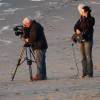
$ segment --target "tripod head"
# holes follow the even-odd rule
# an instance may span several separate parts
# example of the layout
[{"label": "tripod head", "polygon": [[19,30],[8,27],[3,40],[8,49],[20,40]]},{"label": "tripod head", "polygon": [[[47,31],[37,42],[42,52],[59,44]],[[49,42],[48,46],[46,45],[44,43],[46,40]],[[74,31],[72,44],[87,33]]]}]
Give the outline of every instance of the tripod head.
[{"label": "tripod head", "polygon": [[32,44],[27,42],[27,43],[24,44],[24,47],[31,47],[32,45]]}]

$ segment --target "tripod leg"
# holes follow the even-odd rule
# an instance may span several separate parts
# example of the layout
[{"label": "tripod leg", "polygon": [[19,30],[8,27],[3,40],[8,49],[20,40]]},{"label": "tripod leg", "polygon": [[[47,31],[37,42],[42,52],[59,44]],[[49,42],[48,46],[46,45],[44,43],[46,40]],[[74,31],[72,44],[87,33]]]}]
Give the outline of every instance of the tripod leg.
[{"label": "tripod leg", "polygon": [[36,63],[34,53],[32,49],[32,47],[30,47],[30,51],[34,59],[34,63],[35,61]]},{"label": "tripod leg", "polygon": [[78,65],[76,59],[75,51],[74,48],[74,44],[72,44],[73,55],[75,64],[77,69],[77,76],[79,76],[79,70]]},{"label": "tripod leg", "polygon": [[12,80],[10,81],[13,81],[16,73],[19,65],[20,65],[21,60],[23,56],[24,50],[25,49],[24,46],[21,50],[19,60],[18,58],[18,62],[14,72],[12,76]]},{"label": "tripod leg", "polygon": [[[28,47],[29,51],[29,58],[27,58],[27,65],[29,65],[29,68],[30,80],[33,81],[32,72],[32,65],[31,67],[32,63],[32,58],[31,54],[30,47]],[[28,53],[27,55],[28,51],[26,49],[26,57],[28,57]]]},{"label": "tripod leg", "polygon": [[18,61],[18,63],[12,76],[12,81],[13,81],[16,73],[21,60],[20,58]]},{"label": "tripod leg", "polygon": [[30,76],[30,80],[33,81],[32,72],[32,68],[30,64],[29,66],[29,70]]}]

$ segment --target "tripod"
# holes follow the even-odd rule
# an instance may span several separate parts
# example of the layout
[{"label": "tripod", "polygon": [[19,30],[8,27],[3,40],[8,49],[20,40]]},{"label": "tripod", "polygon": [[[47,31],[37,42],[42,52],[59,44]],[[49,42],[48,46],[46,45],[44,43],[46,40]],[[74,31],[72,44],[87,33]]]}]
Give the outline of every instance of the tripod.
[{"label": "tripod", "polygon": [[[31,44],[24,44],[24,46],[22,48],[20,52],[20,54],[17,65],[13,74],[13,72],[12,79],[11,79],[12,82],[14,80],[18,68],[21,64],[24,63],[24,61],[27,61],[27,65],[29,66],[29,74],[30,74],[30,80],[33,81],[33,78],[32,78],[32,67],[31,66],[32,65],[32,62],[35,62],[36,64],[35,57],[31,46]],[[23,59],[24,52],[26,53],[26,57]],[[32,57],[34,60],[32,60]],[[23,60],[22,59],[23,59]]]},{"label": "tripod", "polygon": [[73,56],[74,60],[77,70],[77,76],[79,76],[79,70],[76,58],[74,46],[74,43],[72,43]]}]

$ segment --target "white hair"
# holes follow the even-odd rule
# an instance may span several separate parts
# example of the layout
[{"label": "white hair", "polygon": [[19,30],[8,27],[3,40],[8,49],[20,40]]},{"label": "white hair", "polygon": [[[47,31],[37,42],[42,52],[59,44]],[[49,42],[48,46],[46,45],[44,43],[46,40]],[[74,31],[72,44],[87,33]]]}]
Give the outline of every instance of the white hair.
[{"label": "white hair", "polygon": [[25,17],[23,20],[23,24],[28,22],[32,21],[32,17],[28,16],[29,17]]},{"label": "white hair", "polygon": [[85,4],[81,3],[80,3],[77,8],[79,12],[81,11],[84,6],[87,6]]}]

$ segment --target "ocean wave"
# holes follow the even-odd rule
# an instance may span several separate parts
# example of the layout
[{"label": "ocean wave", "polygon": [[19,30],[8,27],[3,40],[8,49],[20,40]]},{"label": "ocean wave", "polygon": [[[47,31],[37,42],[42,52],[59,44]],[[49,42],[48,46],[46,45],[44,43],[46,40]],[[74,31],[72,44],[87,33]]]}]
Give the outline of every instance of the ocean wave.
[{"label": "ocean wave", "polygon": [[8,44],[13,42],[9,40],[0,39],[0,43],[1,42],[7,43]]},{"label": "ocean wave", "polygon": [[10,4],[8,3],[0,3],[0,7],[5,5],[6,6]]},{"label": "ocean wave", "polygon": [[42,19],[43,18],[43,14],[39,11],[35,11],[35,14],[34,19]]},{"label": "ocean wave", "polygon": [[45,1],[43,0],[29,0],[32,1]]},{"label": "ocean wave", "polygon": [[7,26],[3,26],[1,30],[0,31],[1,34],[3,31],[7,31],[10,30],[10,26],[8,24]]},{"label": "ocean wave", "polygon": [[16,11],[24,9],[25,8],[8,8],[7,10],[3,10],[4,13],[10,14],[14,14]]},{"label": "ocean wave", "polygon": [[100,2],[92,1],[90,2],[93,4],[100,5]]},{"label": "ocean wave", "polygon": [[3,21],[7,19],[1,18],[0,17],[0,21]]}]

